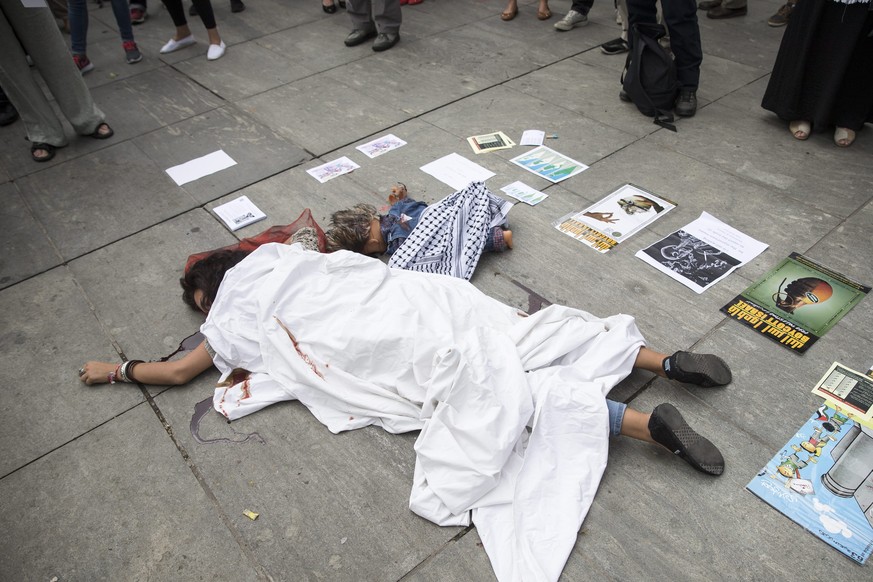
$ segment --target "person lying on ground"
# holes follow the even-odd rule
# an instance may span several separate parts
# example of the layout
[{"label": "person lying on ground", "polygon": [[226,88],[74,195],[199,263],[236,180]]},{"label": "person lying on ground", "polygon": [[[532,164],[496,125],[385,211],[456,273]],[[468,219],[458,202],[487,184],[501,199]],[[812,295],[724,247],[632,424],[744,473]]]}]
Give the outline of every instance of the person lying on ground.
[{"label": "person lying on ground", "polygon": [[[678,352],[669,357],[648,348],[632,317],[620,314],[604,318],[556,304],[529,315],[487,296],[463,279],[389,268],[382,261],[346,251],[323,254],[294,245],[266,244],[227,269],[215,292],[200,286],[191,293],[193,303],[208,316],[201,329],[207,340],[178,362],[86,363],[79,371],[83,383],[92,384],[120,379],[148,384],[181,384],[215,364],[224,384],[215,391],[214,406],[231,420],[282,400],[298,400],[334,433],[374,425],[393,433],[419,430],[410,510],[442,526],[475,523],[499,580],[545,571],[544,579],[558,578],[605,469],[610,420],[605,395],[636,367],[670,378],[707,386],[725,385],[732,379],[728,366],[717,356]],[[692,430],[672,404],[661,404],[649,415],[628,409],[611,430],[665,446],[699,470],[716,475],[724,471],[724,458],[712,443]]]},{"label": "person lying on ground", "polygon": [[333,213],[326,234],[328,251],[347,250],[371,256],[390,255],[389,266],[403,269],[444,274],[470,279],[482,252],[501,252],[512,248],[512,233],[507,227],[505,218],[513,205],[493,194],[480,182],[473,183],[432,205],[410,198],[405,185],[396,183],[388,200],[391,206],[386,215],[379,215],[373,205],[361,204]]},{"label": "person lying on ground", "polygon": [[[623,403],[607,400],[611,436],[625,435],[640,440],[663,445],[672,450],[696,469],[716,475],[723,471],[723,460],[714,445],[701,438],[698,442],[694,436],[683,446],[676,446],[676,437],[671,433],[686,425],[681,417],[666,421],[657,414],[646,414],[630,408]],[[213,365],[212,358],[206,340],[201,345],[179,360],[156,362],[129,361],[126,366],[110,363],[89,361],[82,367],[80,379],[88,385],[118,381],[158,385],[185,385]],[[653,372],[660,376],[702,386],[721,386],[730,382],[731,376],[728,367],[721,359],[711,355],[695,354],[679,351],[670,356],[642,347],[633,367]],[[183,300],[189,307],[208,315],[226,272],[250,254],[244,251],[222,251],[198,262],[179,280],[183,290]],[[287,243],[299,243],[306,249],[317,251],[317,237],[313,228],[302,228]],[[670,426],[651,433],[651,427],[666,425]]]}]

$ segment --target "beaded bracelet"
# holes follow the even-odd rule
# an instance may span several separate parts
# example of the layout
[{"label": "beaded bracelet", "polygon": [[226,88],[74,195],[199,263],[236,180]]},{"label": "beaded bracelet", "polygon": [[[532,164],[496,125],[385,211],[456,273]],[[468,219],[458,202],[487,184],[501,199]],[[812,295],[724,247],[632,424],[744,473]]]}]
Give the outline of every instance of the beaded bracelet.
[{"label": "beaded bracelet", "polygon": [[122,364],[119,364],[114,371],[108,374],[107,379],[110,384],[115,384],[118,378],[119,380],[122,367]]}]

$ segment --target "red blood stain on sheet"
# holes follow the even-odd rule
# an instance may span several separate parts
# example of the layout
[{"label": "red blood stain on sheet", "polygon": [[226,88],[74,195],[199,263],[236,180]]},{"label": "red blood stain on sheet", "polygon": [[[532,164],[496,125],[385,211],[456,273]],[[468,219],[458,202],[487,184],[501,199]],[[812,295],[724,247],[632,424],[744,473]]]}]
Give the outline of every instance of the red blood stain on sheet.
[{"label": "red blood stain on sheet", "polygon": [[301,358],[311,369],[317,376],[324,380],[324,376],[320,373],[315,364],[309,357],[309,356],[302,351],[296,339],[292,333],[288,328],[278,317],[274,316],[276,320],[289,337],[296,351]]}]

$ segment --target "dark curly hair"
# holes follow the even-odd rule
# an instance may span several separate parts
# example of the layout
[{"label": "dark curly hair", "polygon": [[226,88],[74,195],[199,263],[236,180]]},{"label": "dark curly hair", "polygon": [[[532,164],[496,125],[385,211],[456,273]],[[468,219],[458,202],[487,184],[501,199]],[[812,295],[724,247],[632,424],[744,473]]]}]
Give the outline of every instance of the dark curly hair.
[{"label": "dark curly hair", "polygon": [[226,272],[246,257],[249,253],[245,251],[235,250],[223,250],[212,254],[195,263],[191,267],[180,280],[183,291],[182,300],[194,310],[200,311],[200,307],[195,303],[194,294],[197,289],[204,291],[202,303],[203,310],[208,311],[217,294],[218,289]]}]

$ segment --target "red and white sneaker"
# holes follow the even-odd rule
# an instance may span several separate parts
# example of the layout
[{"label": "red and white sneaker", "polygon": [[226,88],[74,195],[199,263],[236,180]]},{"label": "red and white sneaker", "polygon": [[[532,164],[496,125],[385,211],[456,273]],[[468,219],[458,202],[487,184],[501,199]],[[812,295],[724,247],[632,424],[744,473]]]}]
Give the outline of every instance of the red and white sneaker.
[{"label": "red and white sneaker", "polygon": [[94,66],[87,57],[86,55],[74,54],[72,55],[74,62],[82,75],[86,74],[94,69]]},{"label": "red and white sneaker", "polygon": [[133,64],[141,61],[143,57],[134,41],[123,41],[123,48],[126,56],[126,60],[128,64]]},{"label": "red and white sneaker", "polygon": [[130,15],[131,23],[135,25],[144,23],[148,16],[147,12],[141,7],[138,6],[130,8]]}]

